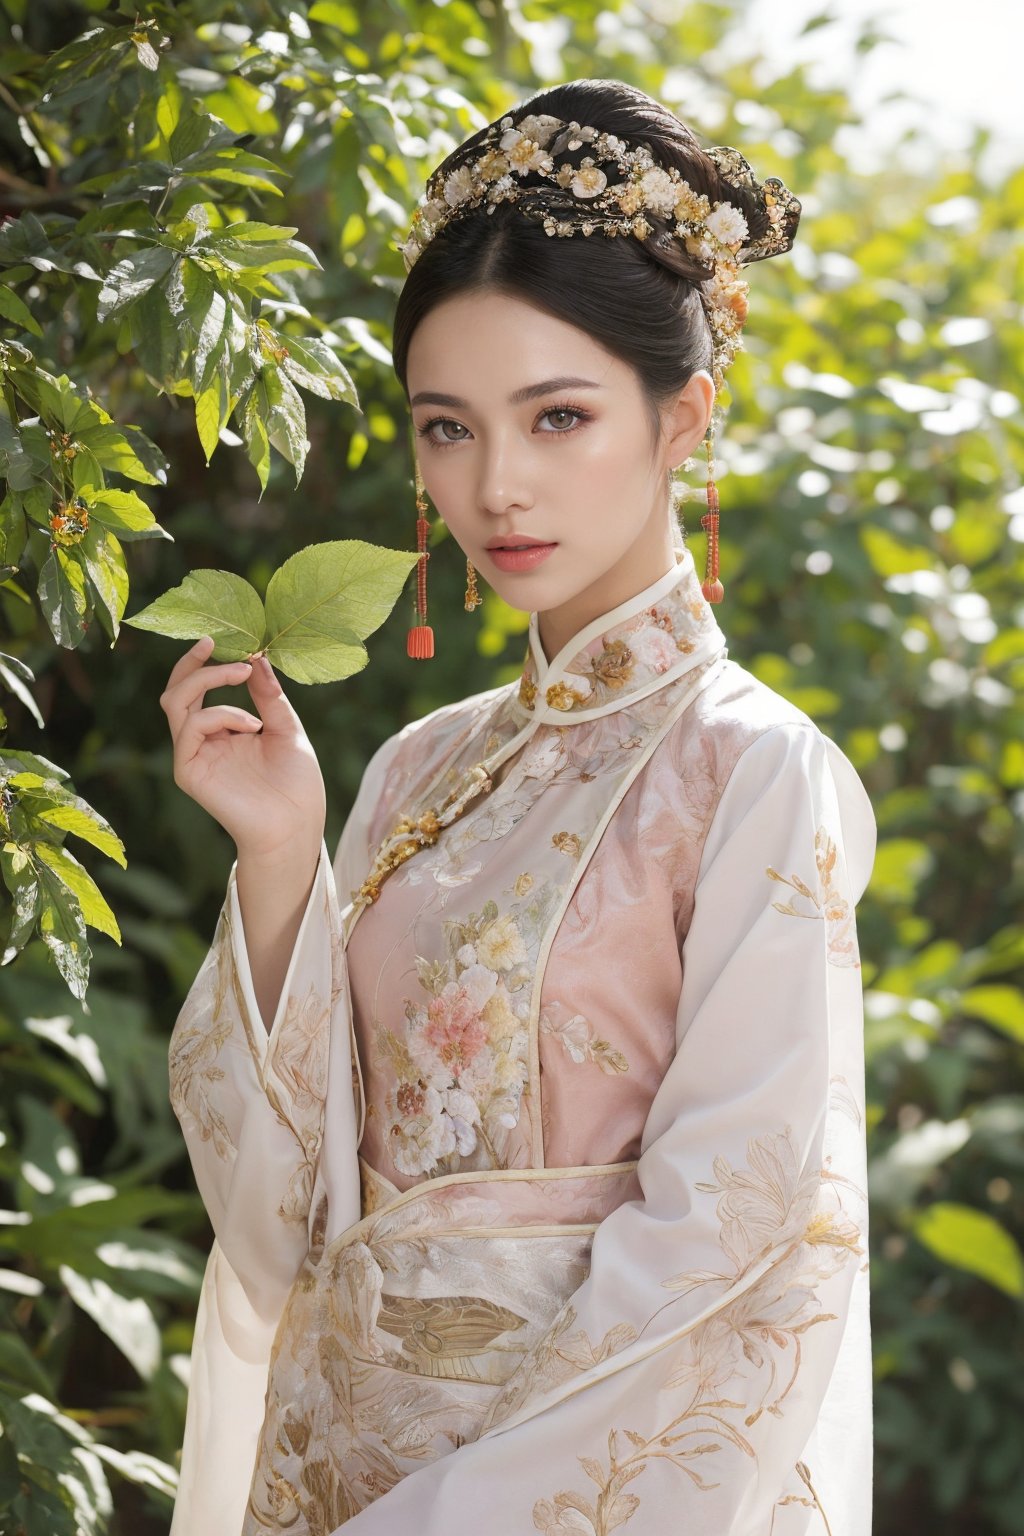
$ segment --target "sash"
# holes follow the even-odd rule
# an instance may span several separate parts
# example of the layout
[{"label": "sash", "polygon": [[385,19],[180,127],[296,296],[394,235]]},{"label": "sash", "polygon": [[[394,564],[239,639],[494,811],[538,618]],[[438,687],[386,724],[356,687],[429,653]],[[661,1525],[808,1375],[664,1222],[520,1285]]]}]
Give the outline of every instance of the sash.
[{"label": "sash", "polygon": [[[313,1224],[313,1239],[284,1309],[272,1347],[264,1421],[242,1536],[286,1530],[293,1536],[326,1536],[412,1472],[478,1437],[492,1401],[588,1273],[593,1235],[603,1218],[625,1201],[641,1197],[635,1162],[573,1168],[498,1170],[445,1175],[400,1192],[359,1156],[364,1216],[325,1245],[326,1199],[322,1199]],[[572,1354],[570,1335],[558,1345]]]}]

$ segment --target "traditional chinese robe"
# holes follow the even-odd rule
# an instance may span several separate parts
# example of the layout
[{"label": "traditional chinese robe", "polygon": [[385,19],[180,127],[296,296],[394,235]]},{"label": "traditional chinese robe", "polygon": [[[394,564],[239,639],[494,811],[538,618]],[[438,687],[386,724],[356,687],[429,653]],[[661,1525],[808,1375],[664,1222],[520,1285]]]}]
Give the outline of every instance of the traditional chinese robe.
[{"label": "traditional chinese robe", "polygon": [[[325,844],[270,1030],[257,1010],[233,868],[211,948],[182,1007],[170,1043],[171,1096],[215,1233],[198,1312],[181,1479],[171,1536],[332,1536],[523,1536],[523,1532],[711,1536],[868,1536],[871,1476],[861,977],[854,910],[874,862],[875,817],[853,765],[805,714],[731,660],[687,549],[670,572],[583,628],[549,662],[533,614],[521,678],[436,710],[388,738],[370,760],[333,860]],[[430,834],[412,857],[395,856],[413,827]]]}]

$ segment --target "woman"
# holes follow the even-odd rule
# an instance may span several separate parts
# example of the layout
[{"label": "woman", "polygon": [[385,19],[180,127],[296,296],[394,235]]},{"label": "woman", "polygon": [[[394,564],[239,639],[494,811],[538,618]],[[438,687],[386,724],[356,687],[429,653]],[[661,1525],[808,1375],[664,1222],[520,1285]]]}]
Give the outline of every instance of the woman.
[{"label": "woman", "polygon": [[[179,1015],[170,1045],[171,1094],[216,1236],[200,1301],[175,1536],[279,1531],[378,1536],[686,1531],[689,1536],[865,1536],[870,1527],[870,1428],[861,987],[854,910],[874,860],[875,819],[854,768],[806,715],[729,659],[709,602],[719,600],[714,484],[709,484],[709,570],[702,586],[671,509],[671,473],[705,440],[746,307],[737,265],[790,248],[800,207],[779,181],[759,185],[734,149],[705,150],[667,109],[619,81],[586,80],[545,91],[470,138],[434,173],[404,250],[408,275],[396,313],[394,363],[410,402],[425,486],[467,559],[470,605],[477,571],[531,620],[521,678],[441,708],[395,733],[371,757],[332,862],[324,841],[324,783],[300,722],[268,666],[204,665],[207,639],[180,658],[162,700],[175,738],[175,780],[224,824],[239,846],[212,946]],[[202,704],[206,688],[246,679],[259,714]],[[422,621],[409,649],[431,653]]]}]

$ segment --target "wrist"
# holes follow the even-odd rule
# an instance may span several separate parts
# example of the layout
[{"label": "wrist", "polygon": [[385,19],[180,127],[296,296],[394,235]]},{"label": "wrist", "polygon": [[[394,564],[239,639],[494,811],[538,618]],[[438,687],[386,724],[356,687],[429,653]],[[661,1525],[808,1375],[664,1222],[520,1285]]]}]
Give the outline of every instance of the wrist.
[{"label": "wrist", "polygon": [[323,831],[315,842],[309,837],[291,839],[286,843],[275,848],[261,848],[243,844],[236,844],[236,859],[239,866],[271,874],[278,878],[284,877],[288,871],[306,872],[317,864],[324,839]]}]

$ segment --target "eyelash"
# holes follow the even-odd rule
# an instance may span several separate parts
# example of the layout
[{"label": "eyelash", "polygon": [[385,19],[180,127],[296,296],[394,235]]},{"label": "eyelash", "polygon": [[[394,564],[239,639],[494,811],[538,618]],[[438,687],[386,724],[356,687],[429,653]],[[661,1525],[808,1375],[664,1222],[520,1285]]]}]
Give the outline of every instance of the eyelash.
[{"label": "eyelash", "polygon": [[[542,417],[554,414],[572,414],[578,419],[572,427],[541,434],[556,437],[565,437],[571,435],[592,419],[590,413],[567,402],[547,408],[541,413]],[[442,441],[430,436],[434,425],[445,422],[454,422],[453,418],[436,416],[424,423],[418,430],[418,436],[424,439],[433,447],[441,449],[456,446],[466,439],[451,439]],[[463,424],[455,422],[458,426]]]}]

